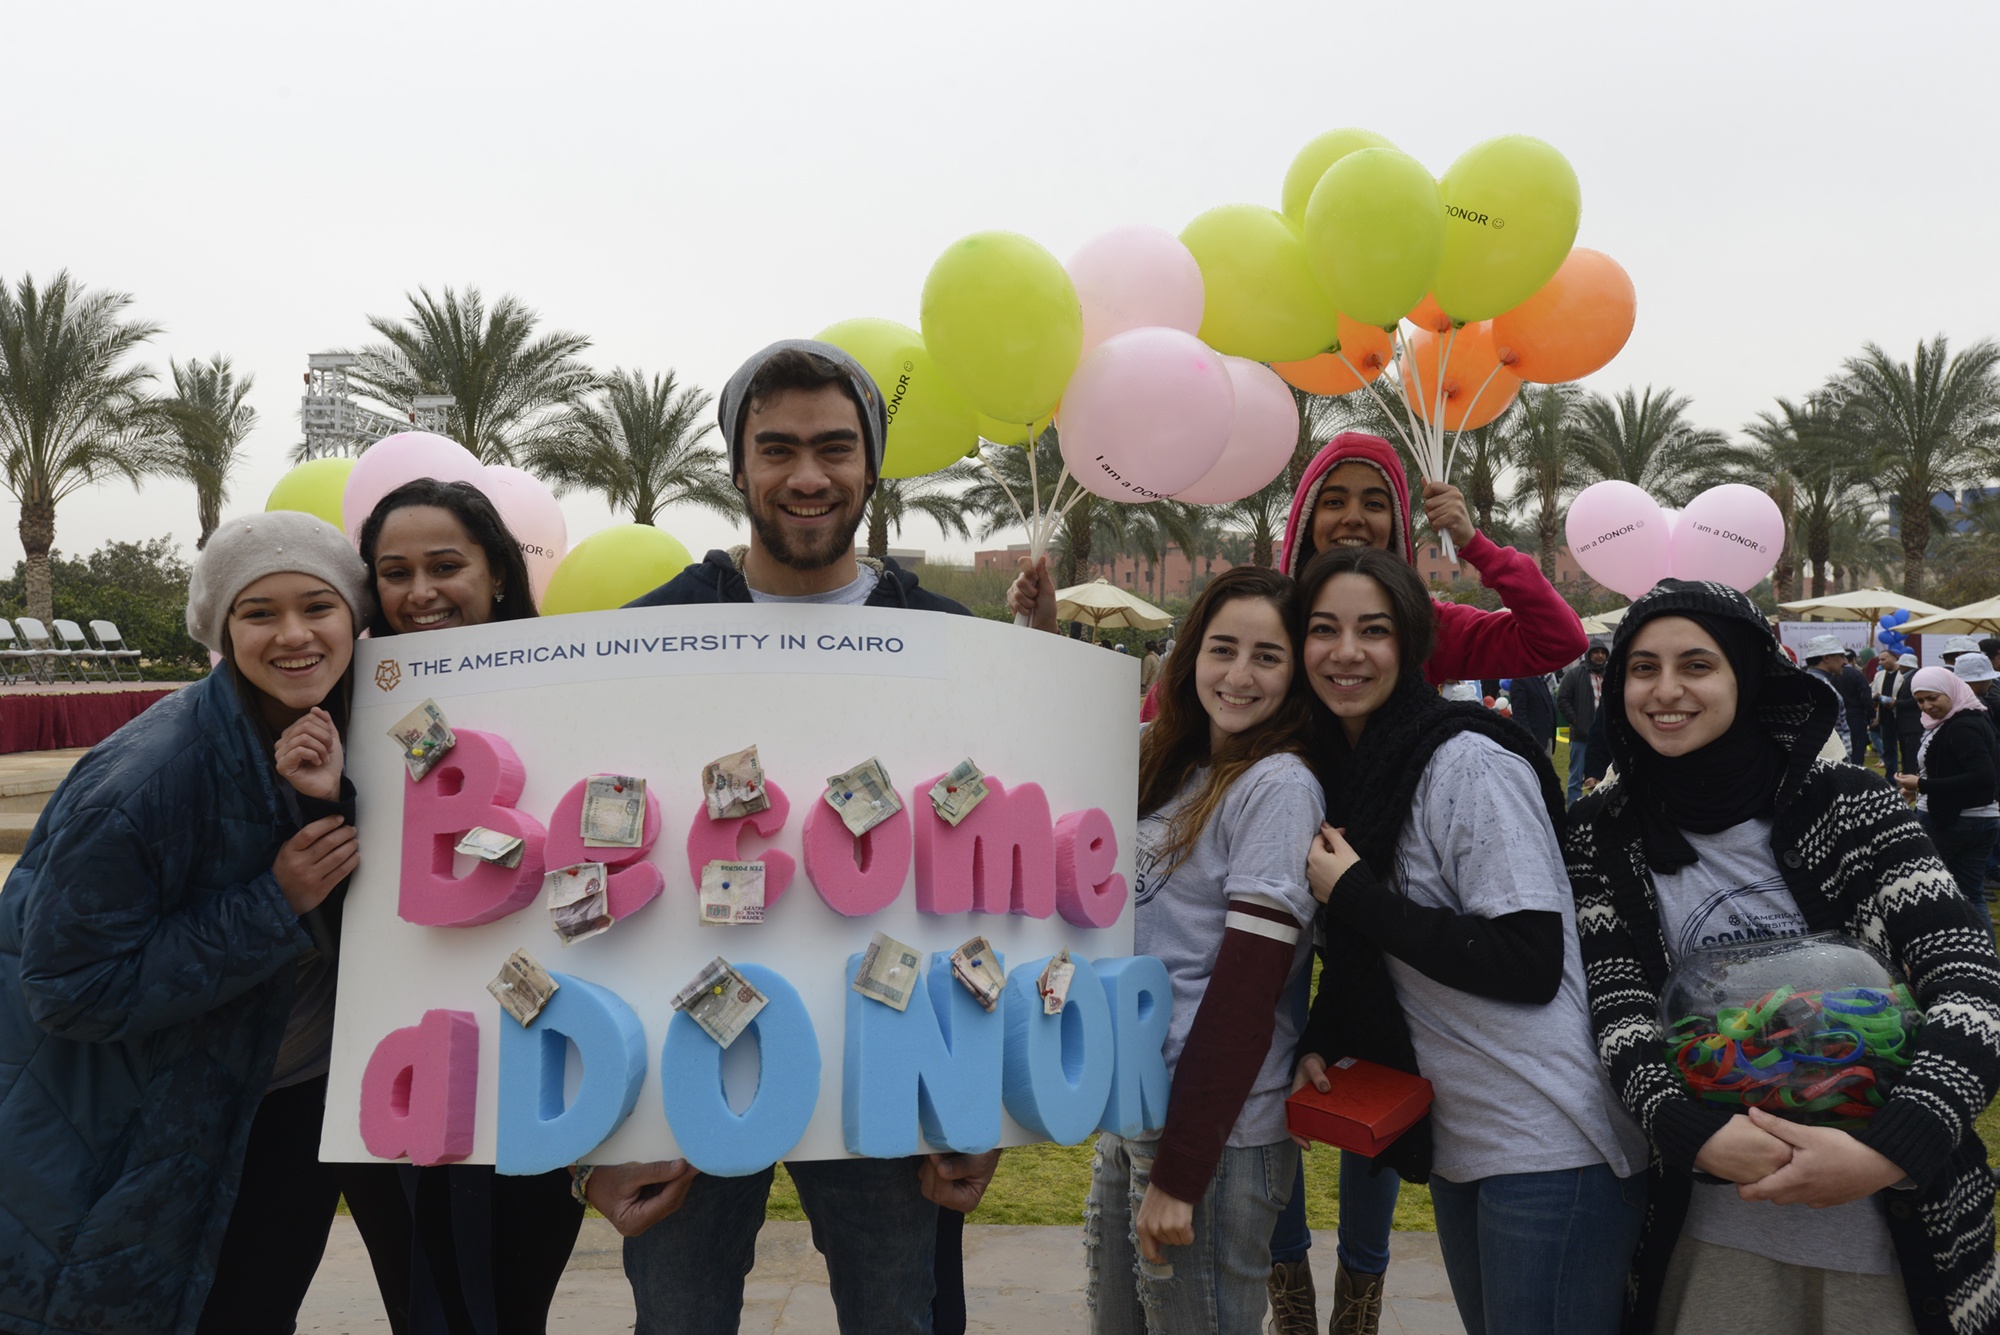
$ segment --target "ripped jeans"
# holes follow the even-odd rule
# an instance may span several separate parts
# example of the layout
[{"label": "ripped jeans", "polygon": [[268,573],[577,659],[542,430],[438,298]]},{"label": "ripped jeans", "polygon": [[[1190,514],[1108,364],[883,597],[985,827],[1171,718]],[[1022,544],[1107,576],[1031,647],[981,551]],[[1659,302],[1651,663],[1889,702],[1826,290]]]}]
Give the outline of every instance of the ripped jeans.
[{"label": "ripped jeans", "polygon": [[1193,1245],[1163,1248],[1167,1264],[1155,1267],[1140,1256],[1133,1225],[1151,1177],[1153,1141],[1132,1141],[1104,1132],[1097,1141],[1085,1219],[1086,1294],[1092,1335],[1193,1335],[1197,1333],[1258,1331],[1268,1307],[1269,1244],[1273,1228],[1293,1189],[1300,1151],[1290,1139],[1263,1146],[1226,1149],[1193,1215]]}]

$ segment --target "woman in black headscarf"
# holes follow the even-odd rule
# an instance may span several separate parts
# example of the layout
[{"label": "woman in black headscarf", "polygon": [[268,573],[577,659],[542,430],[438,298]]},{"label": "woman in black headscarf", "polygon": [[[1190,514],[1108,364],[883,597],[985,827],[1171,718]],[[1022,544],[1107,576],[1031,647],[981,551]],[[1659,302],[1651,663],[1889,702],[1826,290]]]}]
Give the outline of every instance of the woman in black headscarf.
[{"label": "woman in black headscarf", "polygon": [[[1601,714],[1619,778],[1573,807],[1565,846],[1600,1055],[1620,1096],[1653,1141],[1646,1230],[1634,1263],[1627,1331],[1701,1331],[1820,1332],[1822,1310],[1857,1329],[1971,1332],[2000,1329],[1986,1294],[1999,1281],[1993,1253],[1993,1185],[1973,1122],[2000,1086],[2000,960],[1907,807],[1884,780],[1854,765],[1818,758],[1837,703],[1780,653],[1761,614],[1742,594],[1717,584],[1666,579],[1634,604],[1619,627],[1605,678]],[[1664,1058],[1659,999],[1669,968],[1687,953],[1730,941],[1837,931],[1876,945],[1898,965],[1928,1013],[1911,1066],[1865,1128],[1852,1133],[1779,1121],[1758,1109],[1732,1115],[1693,1099]]]}]

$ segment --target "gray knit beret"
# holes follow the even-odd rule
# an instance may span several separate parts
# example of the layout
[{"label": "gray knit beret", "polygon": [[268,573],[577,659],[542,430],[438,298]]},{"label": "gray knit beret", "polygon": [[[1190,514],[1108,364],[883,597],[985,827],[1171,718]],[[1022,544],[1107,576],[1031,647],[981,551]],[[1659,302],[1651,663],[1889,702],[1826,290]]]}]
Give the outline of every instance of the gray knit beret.
[{"label": "gray knit beret", "polygon": [[214,652],[222,653],[223,631],[231,605],[247,586],[269,574],[294,571],[323,579],[348,605],[357,633],[368,621],[373,605],[367,568],[349,540],[336,528],[316,516],[299,511],[272,511],[226,520],[216,530],[194,564],[185,618],[190,635]]}]

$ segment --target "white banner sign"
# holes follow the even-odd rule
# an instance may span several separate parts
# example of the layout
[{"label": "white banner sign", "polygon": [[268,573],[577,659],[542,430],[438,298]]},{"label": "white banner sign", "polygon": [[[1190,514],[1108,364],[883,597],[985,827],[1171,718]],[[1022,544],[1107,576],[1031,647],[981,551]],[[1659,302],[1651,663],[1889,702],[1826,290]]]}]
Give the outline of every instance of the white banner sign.
[{"label": "white banner sign", "polygon": [[[347,765],[358,791],[362,862],[344,906],[337,1018],[322,1158],[497,1162],[504,1172],[682,1156],[709,1172],[751,1172],[771,1162],[1081,1139],[1100,1125],[1133,1129],[1163,1121],[1166,1084],[1160,1050],[1171,1002],[1157,961],[1132,958],[1131,872],[1137,780],[1136,662],[1086,645],[975,618],[894,610],[734,605],[620,610],[359,642]],[[763,1011],[726,1050],[672,1000],[719,956],[767,999]],[[586,779],[629,775],[646,783],[643,847],[585,847],[579,827]],[[607,930],[565,946],[554,930],[543,873],[586,861],[608,864]],[[904,809],[857,840],[825,797],[829,779],[877,757]],[[704,801],[703,766],[756,745],[771,807],[736,819],[710,820]],[[699,888],[704,869],[719,861],[762,864],[762,922],[702,923]],[[922,976],[900,1011],[849,986],[876,932],[909,947]],[[434,770],[413,782],[389,727],[431,699],[459,739]],[[496,1003],[487,987],[517,949],[530,953],[560,986],[526,1028]],[[980,935],[998,955],[1007,983],[991,1013],[952,975],[950,952]],[[988,776],[990,794],[955,828],[932,808],[930,786],[968,757]],[[513,870],[453,851],[475,825],[523,838],[522,863]],[[1035,986],[1045,960],[1066,949],[1078,966],[1065,1006],[1049,1015]]]},{"label": "white banner sign", "polygon": [[1839,639],[1843,649],[1852,649],[1863,663],[1874,654],[1873,639],[1876,632],[1875,623],[1864,621],[1779,621],[1778,626],[1780,643],[1801,654],[1806,644],[1817,636],[1832,635]]}]

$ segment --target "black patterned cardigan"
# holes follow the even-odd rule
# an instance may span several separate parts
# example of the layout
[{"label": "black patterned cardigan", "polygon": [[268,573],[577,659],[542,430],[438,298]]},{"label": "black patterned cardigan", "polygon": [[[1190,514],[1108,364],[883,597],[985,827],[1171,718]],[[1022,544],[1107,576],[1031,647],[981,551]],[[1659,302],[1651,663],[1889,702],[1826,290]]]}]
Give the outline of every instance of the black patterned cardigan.
[{"label": "black patterned cardigan", "polygon": [[[1871,944],[1902,968],[1927,1015],[1914,1063],[1859,1138],[1904,1169],[1917,1188],[1877,1193],[1900,1264],[1915,1324],[1926,1335],[2000,1333],[2000,1277],[1995,1265],[1994,1184],[1974,1122],[2000,1087],[2000,956],[1906,804],[1884,780],[1854,765],[1820,760],[1800,738],[1825,736],[1834,710],[1792,670],[1764,680],[1758,718],[1793,757],[1777,794],[1772,847],[1786,884],[1812,932],[1837,931]],[[1629,1278],[1625,1333],[1650,1335],[1668,1265],[1689,1205],[1695,1155],[1729,1115],[1691,1099],[1664,1059],[1659,1007],[1669,962],[1633,802],[1615,782],[1573,807],[1564,851],[1576,899],[1580,946],[1601,1060],[1622,1100],[1644,1126],[1653,1147],[1646,1222]]]}]

